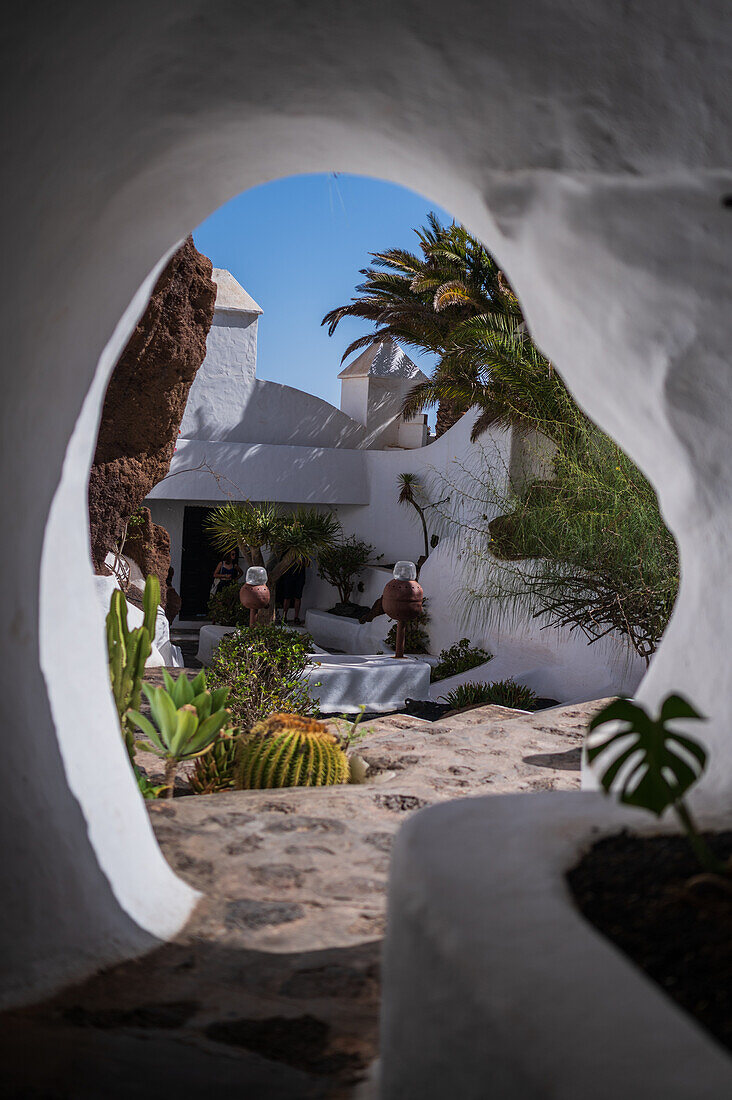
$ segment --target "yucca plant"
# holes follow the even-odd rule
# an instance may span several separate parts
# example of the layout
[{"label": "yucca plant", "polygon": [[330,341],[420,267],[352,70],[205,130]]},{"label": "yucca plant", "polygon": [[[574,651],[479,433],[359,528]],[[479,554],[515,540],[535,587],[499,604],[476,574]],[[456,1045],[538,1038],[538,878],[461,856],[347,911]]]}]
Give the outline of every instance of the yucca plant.
[{"label": "yucca plant", "polygon": [[160,599],[160,585],[157,576],[149,575],[146,580],[143,602],[144,621],[142,626],[131,630],[127,626],[127,602],[123,592],[116,588],[111,596],[110,609],[106,618],[106,628],[110,681],[122,732],[130,761],[134,766],[134,730],[130,715],[131,711],[139,709],[142,683],[146,662],[151,652],[155,629],[156,614]]},{"label": "yucca plant", "polygon": [[136,710],[129,711],[129,718],[148,739],[149,744],[143,742],[140,746],[164,759],[165,765],[164,782],[167,789],[167,797],[172,797],[176,770],[181,761],[198,757],[209,750],[217,738],[221,729],[230,722],[230,711],[224,707],[228,693],[226,688],[218,688],[212,692],[206,689],[206,678],[203,669],[191,682],[183,672],[175,682],[167,671],[163,669],[164,687],[143,684],[142,688],[149,702],[153,722]]},{"label": "yucca plant", "polygon": [[235,786],[240,789],[262,789],[298,786],[319,786],[346,783],[349,779],[349,766],[347,757],[337,738],[319,721],[298,715],[280,713],[271,715],[254,726],[249,737],[243,742],[238,763]]},{"label": "yucca plant", "polygon": [[291,513],[283,511],[279,505],[267,503],[258,504],[230,502],[212,510],[206,527],[213,543],[223,553],[237,548],[246,567],[253,565],[265,566],[268,573],[268,583],[272,597],[269,614],[270,618],[274,615],[276,582],[293,565],[310,564],[311,560],[336,542],[341,530],[337,517],[331,512],[322,512],[313,507],[301,506]]}]

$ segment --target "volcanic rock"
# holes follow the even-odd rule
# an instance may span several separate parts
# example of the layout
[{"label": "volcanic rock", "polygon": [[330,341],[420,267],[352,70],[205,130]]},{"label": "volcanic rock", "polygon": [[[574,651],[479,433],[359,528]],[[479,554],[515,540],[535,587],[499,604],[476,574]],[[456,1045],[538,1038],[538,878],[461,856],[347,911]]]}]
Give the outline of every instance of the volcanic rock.
[{"label": "volcanic rock", "polygon": [[[156,285],[149,302],[111,376],[105,399],[89,484],[90,539],[95,572],[106,575],[105,555],[125,540],[128,522],[152,488],[167,475],[190,388],[205,355],[207,335],[212,321],[216,294],[210,260],[199,253],[189,237],[167,264]],[[144,573],[153,572],[160,576],[163,603],[170,555],[168,533],[150,522],[149,511],[140,528],[150,543],[144,547],[142,535],[133,554]],[[128,535],[128,550],[133,543]]]}]

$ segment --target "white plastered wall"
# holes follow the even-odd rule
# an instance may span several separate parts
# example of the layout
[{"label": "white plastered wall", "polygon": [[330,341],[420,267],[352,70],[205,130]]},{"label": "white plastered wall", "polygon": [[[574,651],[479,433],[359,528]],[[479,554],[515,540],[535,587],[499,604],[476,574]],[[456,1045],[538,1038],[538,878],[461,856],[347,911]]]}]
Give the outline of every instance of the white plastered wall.
[{"label": "white plastered wall", "polygon": [[[140,285],[190,229],[241,189],[296,172],[339,170],[379,175],[420,191],[460,219],[495,252],[525,306],[532,332],[590,414],[613,434],[652,479],[682,552],[683,587],[671,625],[640,696],[649,703],[680,689],[711,717],[703,734],[713,757],[706,794],[728,798],[732,783],[730,634],[732,619],[729,309],[730,211],[721,198],[732,191],[728,81],[729,26],[724,5],[691,6],[681,0],[619,8],[601,1],[538,0],[500,7],[454,0],[448,26],[439,4],[330,4],[320,0],[246,8],[219,0],[132,0],[121,9],[81,0],[45,13],[41,35],[34,7],[17,8],[6,20],[5,97],[14,107],[3,115],[4,395],[0,440],[6,516],[0,573],[6,706],[4,828],[3,931],[9,949],[4,1000],[25,1000],[170,934],[194,900],[162,862],[121,749],[104,677],[102,619],[94,605],[85,527],[85,484],[105,382],[152,284]],[[53,591],[60,585],[70,596],[62,609]]]}]

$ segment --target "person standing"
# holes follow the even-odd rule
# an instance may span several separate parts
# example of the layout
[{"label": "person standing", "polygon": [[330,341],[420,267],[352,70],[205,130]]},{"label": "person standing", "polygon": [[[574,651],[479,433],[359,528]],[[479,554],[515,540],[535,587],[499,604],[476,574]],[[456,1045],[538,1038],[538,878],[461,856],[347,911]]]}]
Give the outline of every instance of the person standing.
[{"label": "person standing", "polygon": [[303,563],[293,563],[290,567],[282,576],[278,583],[278,589],[283,601],[283,615],[282,622],[286,623],[289,610],[292,602],[294,612],[293,625],[301,625],[302,621],[300,617],[301,603],[306,578],[307,566]]},{"label": "person standing", "polygon": [[230,550],[217,565],[213,575],[216,586],[215,593],[218,594],[231,584],[236,583],[242,575],[242,570],[238,564],[238,550]]}]

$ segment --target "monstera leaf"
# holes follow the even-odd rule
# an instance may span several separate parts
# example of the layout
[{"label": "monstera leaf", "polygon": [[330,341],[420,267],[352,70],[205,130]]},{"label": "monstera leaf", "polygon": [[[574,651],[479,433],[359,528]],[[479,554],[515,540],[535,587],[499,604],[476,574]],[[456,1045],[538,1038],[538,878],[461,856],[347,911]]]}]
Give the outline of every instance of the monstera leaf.
[{"label": "monstera leaf", "polygon": [[[670,695],[665,699],[657,719],[652,719],[642,707],[623,699],[612,702],[590,721],[587,753],[590,763],[602,762],[601,758],[609,759],[608,765],[599,779],[608,794],[619,777],[619,798],[624,803],[646,809],[659,816],[668,808],[678,803],[703,772],[706,762],[706,752],[698,742],[667,727],[668,722],[678,718],[704,719],[689,703],[679,695]],[[594,731],[611,722],[619,722],[623,725],[618,730],[592,735]]]}]

